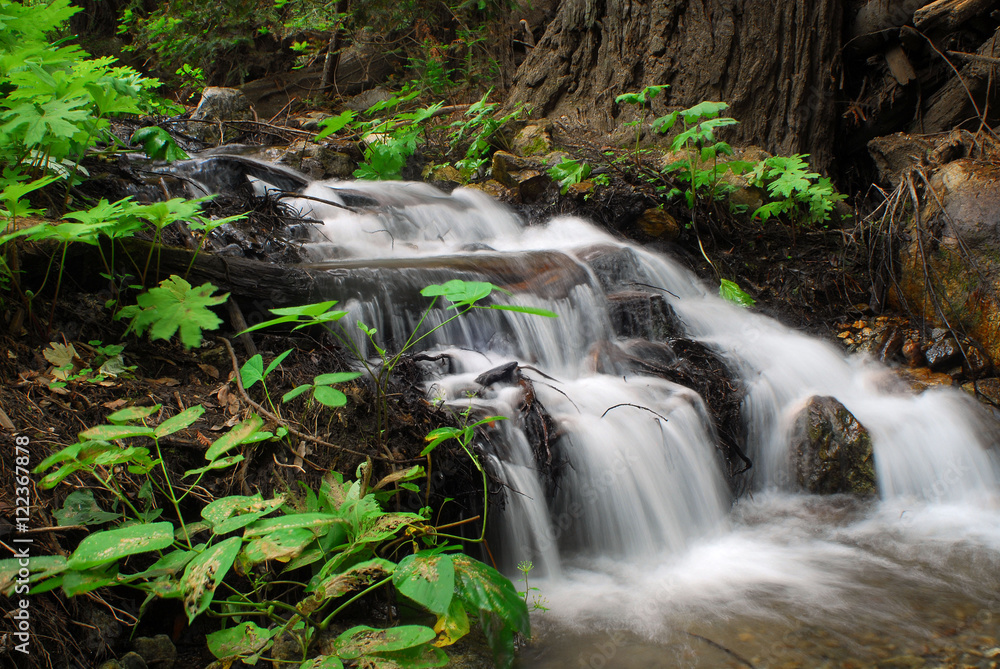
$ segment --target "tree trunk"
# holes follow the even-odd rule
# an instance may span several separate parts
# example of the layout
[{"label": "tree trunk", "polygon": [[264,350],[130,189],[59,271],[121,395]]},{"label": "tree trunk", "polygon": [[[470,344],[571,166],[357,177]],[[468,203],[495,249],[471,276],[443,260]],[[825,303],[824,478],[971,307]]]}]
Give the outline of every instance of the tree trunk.
[{"label": "tree trunk", "polygon": [[570,115],[603,132],[613,131],[635,116],[635,110],[616,105],[615,96],[651,85],[671,84],[666,96],[655,98],[652,112],[657,115],[705,100],[728,101],[731,115],[742,122],[726,138],[735,143],[760,145],[770,151],[784,154],[812,152],[814,165],[824,169],[831,161],[836,120],[835,95],[843,19],[842,2],[836,0],[563,0],[554,19],[517,73],[511,103],[526,102],[538,116]]}]

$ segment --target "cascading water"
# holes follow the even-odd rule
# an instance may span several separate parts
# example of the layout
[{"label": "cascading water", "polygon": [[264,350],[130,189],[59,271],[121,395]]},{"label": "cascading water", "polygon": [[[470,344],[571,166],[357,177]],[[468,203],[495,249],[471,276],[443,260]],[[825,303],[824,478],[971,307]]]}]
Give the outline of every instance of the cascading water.
[{"label": "cascading water", "polygon": [[[509,569],[520,560],[531,560],[549,611],[534,616],[539,638],[520,659],[524,667],[601,666],[864,666],[910,653],[908,644],[958,616],[978,615],[984,638],[996,637],[1000,600],[1000,470],[989,420],[958,392],[940,389],[916,395],[902,387],[888,370],[862,358],[847,358],[832,347],[722,300],[677,263],[616,240],[579,219],[564,218],[530,228],[478,191],[460,190],[449,197],[421,183],[314,183],[296,205],[307,215],[323,221],[309,250],[337,287],[334,297],[388,340],[405,341],[427,303],[419,289],[453,278],[489,280],[513,292],[510,303],[546,308],[560,315],[551,319],[501,311],[478,311],[454,322],[423,343],[444,355],[427,364],[429,394],[462,409],[472,403],[515,418],[524,392],[515,385],[479,386],[476,376],[511,360],[528,369],[537,397],[557,425],[562,474],[555,485],[545,479],[526,436],[512,420],[502,424],[503,446],[489,456],[510,491],[493,546]],[[624,346],[609,317],[609,295],[637,289],[663,295],[690,337],[718,352],[747,390],[742,409],[754,471],[753,497],[731,502],[707,408],[695,391],[659,378],[638,374],[614,353]],[[873,434],[880,501],[868,503],[842,497],[819,498],[794,493],[788,432],[800,408],[813,395],[833,395]],[[893,638],[870,640],[876,629]],[[436,311],[430,322],[448,317]]]}]

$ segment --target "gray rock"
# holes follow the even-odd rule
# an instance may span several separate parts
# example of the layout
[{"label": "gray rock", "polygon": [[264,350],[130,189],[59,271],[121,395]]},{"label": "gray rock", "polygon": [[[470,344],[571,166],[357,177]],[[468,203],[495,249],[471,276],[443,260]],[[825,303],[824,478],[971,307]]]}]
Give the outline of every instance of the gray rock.
[{"label": "gray rock", "polygon": [[135,652],[142,657],[149,669],[174,669],[177,655],[177,650],[170,638],[163,633],[154,637],[142,637],[134,639],[132,645]]},{"label": "gray rock", "polygon": [[935,371],[942,371],[949,368],[962,359],[962,354],[956,341],[951,337],[943,337],[931,343],[924,352],[925,357],[930,368]]},{"label": "gray rock", "polygon": [[813,396],[796,419],[792,433],[792,446],[798,483],[805,492],[816,494],[852,493],[862,495],[873,494],[876,490],[874,459],[871,439],[867,430],[842,403],[831,397]]},{"label": "gray rock", "polygon": [[272,147],[265,152],[266,158],[299,171],[307,175],[314,180],[329,179],[348,179],[352,177],[356,164],[349,155],[331,147],[309,141],[298,141],[286,147]]},{"label": "gray rock", "polygon": [[515,191],[518,195],[521,202],[529,203],[536,201],[552,182],[546,171],[545,163],[540,160],[522,157],[503,151],[496,151],[493,157],[492,168],[492,178]]},{"label": "gray rock", "polygon": [[208,87],[202,92],[202,97],[187,126],[189,134],[208,144],[217,145],[222,144],[227,138],[235,136],[236,133],[224,127],[225,122],[254,120],[254,114],[249,101],[241,90],[232,88]]}]

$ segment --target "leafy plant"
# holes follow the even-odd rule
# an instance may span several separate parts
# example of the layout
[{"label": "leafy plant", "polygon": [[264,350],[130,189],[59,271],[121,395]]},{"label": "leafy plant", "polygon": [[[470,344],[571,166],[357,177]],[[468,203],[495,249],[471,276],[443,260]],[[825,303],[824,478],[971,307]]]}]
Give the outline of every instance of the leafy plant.
[{"label": "leafy plant", "polygon": [[846,199],[846,195],[836,193],[831,181],[810,170],[809,164],[805,161],[806,155],[797,154],[789,157],[775,156],[758,162],[748,176],[751,185],[766,189],[773,201],[763,205],[754,212],[753,217],[766,221],[774,216],[787,215],[806,225],[814,225],[828,221],[837,202]]},{"label": "leafy plant", "polygon": [[[555,313],[542,309],[504,304],[479,304],[495,292],[510,294],[506,290],[487,282],[474,282],[459,280],[452,280],[444,284],[428,286],[421,291],[422,296],[434,298],[421,316],[416,327],[399,350],[393,354],[381,346],[376,338],[378,330],[358,321],[357,327],[368,339],[380,357],[380,364],[371,364],[342,325],[337,330],[331,325],[343,318],[348,312],[332,309],[338,302],[332,301],[270,310],[278,317],[255,325],[244,331],[248,332],[277,325],[292,324],[297,329],[318,325],[324,327],[355,355],[375,383],[378,395],[377,407],[378,415],[378,439],[384,449],[388,425],[388,385],[390,377],[404,355],[425,339],[450,323],[476,309],[504,310],[555,318]],[[440,298],[452,303],[448,309],[456,313],[422,333],[421,328]],[[295,392],[304,393],[311,386],[300,386]],[[314,380],[313,389],[322,384],[317,384]]]},{"label": "leafy plant", "polygon": [[151,160],[163,160],[169,162],[188,159],[188,154],[181,149],[171,135],[164,129],[154,126],[147,126],[136,131],[131,138],[132,143],[141,143],[146,154]]},{"label": "leafy plant", "polygon": [[637,105],[640,109],[640,116],[637,120],[625,123],[626,127],[636,127],[634,157],[638,161],[639,151],[639,145],[642,132],[642,128],[645,123],[650,103],[658,94],[667,89],[670,85],[654,85],[645,87],[637,93],[628,93],[617,96],[615,100],[616,104],[624,104]]},{"label": "leafy plant", "polygon": [[[68,556],[33,556],[30,584],[33,595],[60,587],[66,596],[76,596],[104,587],[124,585],[148,593],[142,610],[155,598],[181,599],[189,623],[204,615],[238,622],[207,635],[208,649],[221,660],[255,662],[286,632],[298,639],[305,662],[313,639],[354,602],[376,590],[391,586],[400,598],[438,618],[434,628],[412,624],[384,629],[358,625],[340,634],[322,656],[312,657],[304,667],[342,667],[344,662],[410,668],[444,666],[448,658],[441,649],[469,633],[471,616],[479,619],[502,668],[512,665],[515,634],[530,634],[528,610],[511,583],[496,571],[440,542],[443,536],[419,514],[383,511],[381,500],[391,499],[387,485],[422,475],[420,467],[393,473],[369,489],[367,464],[359,468],[359,479],[351,483],[330,472],[316,491],[307,489],[299,501],[284,493],[265,500],[261,495],[221,497],[200,506],[191,494],[207,471],[232,467],[243,460],[243,455],[230,455],[237,447],[272,438],[259,417],[253,415],[213,442],[205,452],[206,466],[184,473],[189,485],[173,481],[163,459],[160,440],[192,426],[204,411],[197,405],[154,425],[146,424],[162,407],[128,407],[109,416],[108,423],[83,431],[75,443],[45,459],[34,471],[45,474],[38,485],[52,488],[73,474],[89,476],[116,500],[116,512],[105,512],[91,490],[74,492],[55,516],[61,525],[89,525],[92,530]],[[0,560],[0,591],[9,596],[17,585],[18,559]],[[379,552],[405,541],[422,541],[425,547],[395,561],[379,556]],[[137,497],[126,492],[125,477],[113,474],[116,468],[146,481]],[[256,567],[264,563],[286,566],[282,580],[274,581]],[[172,520],[155,505],[154,494],[163,495],[173,510]],[[200,521],[183,515],[191,507],[200,508]]]},{"label": "leafy plant", "polygon": [[228,297],[228,293],[220,296],[212,296],[216,289],[210,282],[195,288],[179,276],[173,275],[150,290],[138,296],[136,305],[124,308],[115,317],[119,319],[131,318],[128,330],[141,335],[148,329],[152,339],[170,339],[178,330],[181,343],[188,349],[201,345],[203,330],[217,329],[222,321],[208,308],[224,303]]},{"label": "leafy plant", "polygon": [[455,162],[455,166],[464,177],[468,178],[477,173],[487,161],[492,141],[502,127],[512,121],[519,119],[525,112],[525,108],[520,105],[512,111],[501,116],[497,115],[498,104],[486,102],[493,89],[489,90],[476,102],[471,105],[464,115],[465,119],[453,122],[450,126],[449,141],[451,148],[455,148],[467,141],[468,145],[464,157]]},{"label": "leafy plant", "polygon": [[591,168],[589,164],[575,159],[564,159],[559,163],[549,168],[548,173],[560,186],[560,194],[566,194],[570,186],[580,183],[587,179],[591,173]]}]

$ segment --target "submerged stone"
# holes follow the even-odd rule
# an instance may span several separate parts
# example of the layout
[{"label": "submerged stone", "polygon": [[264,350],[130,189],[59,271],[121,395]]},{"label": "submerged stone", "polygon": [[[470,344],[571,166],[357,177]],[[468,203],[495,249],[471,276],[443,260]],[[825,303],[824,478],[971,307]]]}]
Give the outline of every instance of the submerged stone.
[{"label": "submerged stone", "polygon": [[681,331],[676,315],[672,308],[664,299],[662,295],[639,291],[620,291],[607,295],[611,323],[617,335],[626,338],[641,338],[660,341],[679,336]]},{"label": "submerged stone", "polygon": [[864,495],[876,493],[876,483],[872,442],[868,431],[845,406],[833,397],[813,396],[796,419],[792,434],[793,454],[798,484],[806,493],[821,494],[851,493]]}]

